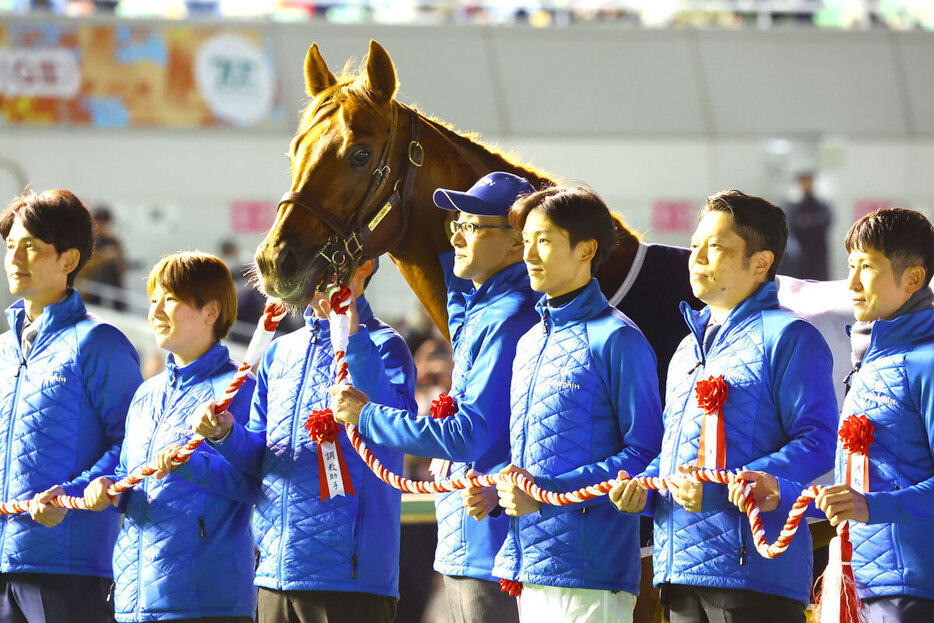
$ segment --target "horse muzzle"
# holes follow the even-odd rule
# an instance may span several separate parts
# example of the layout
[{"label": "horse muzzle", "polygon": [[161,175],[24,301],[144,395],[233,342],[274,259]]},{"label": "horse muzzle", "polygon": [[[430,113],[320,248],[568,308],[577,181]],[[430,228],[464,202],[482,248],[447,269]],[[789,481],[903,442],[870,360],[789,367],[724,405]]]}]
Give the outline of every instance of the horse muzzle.
[{"label": "horse muzzle", "polygon": [[310,302],[314,293],[322,283],[328,279],[330,271],[328,263],[320,256],[321,244],[306,251],[298,249],[287,243],[281,242],[275,245],[261,244],[256,253],[255,260],[262,289],[267,296],[279,299],[291,305],[304,306]]}]

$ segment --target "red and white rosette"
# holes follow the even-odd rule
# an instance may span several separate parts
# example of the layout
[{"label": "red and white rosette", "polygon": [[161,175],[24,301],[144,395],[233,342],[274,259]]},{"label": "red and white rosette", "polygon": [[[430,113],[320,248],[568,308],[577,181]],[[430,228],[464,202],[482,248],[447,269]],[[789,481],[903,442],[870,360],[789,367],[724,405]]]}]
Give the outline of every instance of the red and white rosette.
[{"label": "red and white rosette", "polygon": [[310,437],[317,443],[317,453],[321,502],[332,497],[355,494],[340,444],[337,439],[342,426],[336,422],[330,409],[315,410],[308,419],[305,425]]},{"label": "red and white rosette", "polygon": [[[438,397],[432,401],[429,410],[430,416],[437,419],[442,419],[453,416],[457,412],[457,407],[454,401],[446,392],[441,392]],[[446,459],[432,458],[429,467],[429,473],[441,479],[447,478],[450,472],[451,461]]]},{"label": "red and white rosette", "polygon": [[[338,438],[342,426],[334,420],[332,409],[314,410],[308,417],[306,425],[309,435],[317,444],[320,492],[321,501],[334,497],[355,494],[346,463]],[[333,291],[329,299],[331,310],[329,315],[330,339],[334,354],[335,378],[338,384],[353,385],[345,355],[349,344],[349,318],[348,311],[352,294],[347,286],[339,285]]]},{"label": "red and white rosette", "polygon": [[701,380],[696,383],[695,390],[698,405],[703,411],[703,415],[698,452],[697,466],[702,468],[717,469],[725,469],[726,465],[725,430],[723,407],[726,401],[729,389],[722,375],[715,377],[711,376],[706,380]]},{"label": "red and white rosette", "polygon": [[[820,579],[816,604],[816,620],[820,623],[856,623],[862,620],[862,611],[852,567],[852,545],[849,539],[849,521],[837,525],[837,536],[832,539],[829,545],[828,565]],[[868,450],[873,441],[874,426],[865,415],[852,414],[843,422],[838,431],[841,451],[847,452],[845,483],[857,491],[864,494],[869,491],[868,472]]]},{"label": "red and white rosette", "polygon": [[861,493],[869,492],[868,471],[869,467],[868,450],[873,441],[873,435],[874,425],[870,422],[865,414],[858,416],[854,415],[849,416],[840,427],[838,435],[842,449],[847,452],[846,473],[846,484]]}]

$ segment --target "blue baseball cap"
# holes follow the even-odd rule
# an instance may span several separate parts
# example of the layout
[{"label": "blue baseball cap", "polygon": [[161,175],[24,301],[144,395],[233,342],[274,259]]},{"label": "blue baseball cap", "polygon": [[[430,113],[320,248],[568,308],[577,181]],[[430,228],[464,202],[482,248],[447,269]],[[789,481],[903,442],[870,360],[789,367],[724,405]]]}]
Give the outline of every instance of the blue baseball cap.
[{"label": "blue baseball cap", "polygon": [[480,216],[507,216],[509,209],[519,196],[534,193],[535,189],[526,179],[507,172],[492,172],[479,179],[467,192],[438,188],[433,195],[433,201],[439,208]]}]

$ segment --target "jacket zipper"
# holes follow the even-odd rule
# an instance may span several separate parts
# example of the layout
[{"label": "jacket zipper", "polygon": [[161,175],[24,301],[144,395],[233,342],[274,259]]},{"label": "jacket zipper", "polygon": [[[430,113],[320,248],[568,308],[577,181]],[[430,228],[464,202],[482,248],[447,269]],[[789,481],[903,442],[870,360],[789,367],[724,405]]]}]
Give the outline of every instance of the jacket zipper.
[{"label": "jacket zipper", "polygon": [[[547,321],[551,314],[546,306],[543,311],[542,320],[542,331],[545,336],[530,380],[525,411],[523,415],[523,432],[522,457],[524,465],[528,465],[528,458],[526,453],[528,433],[528,416],[531,406],[531,402],[540,369],[549,340],[551,333],[549,333]],[[510,528],[516,542],[519,559],[516,571],[517,577],[522,567],[522,553],[523,549],[518,528],[518,519],[514,520],[510,517]]]},{"label": "jacket zipper", "polygon": [[[144,568],[142,555],[143,549],[143,531],[139,527],[137,542],[138,560],[136,582],[137,586],[136,593],[136,619],[140,621],[142,606],[142,597],[143,593],[141,585],[141,575],[140,570]],[[157,420],[148,444],[145,463],[149,463],[152,452],[153,446],[163,423],[164,419]],[[174,374],[167,370],[167,375],[172,374],[167,384],[169,389],[164,392],[163,397],[161,413],[166,413],[166,407],[169,403],[171,388],[174,388],[176,380]],[[151,479],[148,478],[143,480],[141,489],[144,496],[148,494],[150,481]]]},{"label": "jacket zipper", "polygon": [[206,536],[205,521],[203,516],[198,516],[199,532],[201,538],[207,537]]},{"label": "jacket zipper", "polygon": [[[684,414],[690,401],[691,392],[687,392],[687,398],[680,411],[681,415],[678,422],[678,431],[675,445],[673,447],[674,456],[672,457],[672,461],[667,470],[669,474],[679,460],[677,454],[681,444],[684,420]],[[670,581],[673,568],[673,561],[674,549],[673,545],[674,529],[674,522],[669,519],[668,526],[668,562],[665,577],[665,582]],[[704,367],[705,363],[702,359],[691,371],[688,372],[688,376],[692,375],[695,383],[697,376],[697,371]]]},{"label": "jacket zipper", "polygon": [[[276,580],[276,587],[281,590],[283,574],[284,547],[287,533],[290,486],[291,480],[294,474],[296,460],[299,449],[296,436],[307,383],[302,382],[295,408],[292,414],[292,427],[289,444],[293,444],[293,454],[288,477],[285,481],[285,485],[282,498],[282,512],[281,516],[278,560],[278,572]],[[313,364],[317,359],[318,348],[316,348],[318,327],[316,319],[313,331],[312,339],[306,352],[303,373],[309,369],[309,359]],[[267,397],[267,410],[268,408],[268,395]]]},{"label": "jacket zipper", "polygon": [[[351,556],[351,563],[352,567],[350,579],[356,579],[357,574],[358,556],[361,525],[363,519],[364,507],[363,499],[364,495],[364,479],[362,479],[356,488],[357,498],[357,511],[353,528]],[[340,443],[339,437],[334,443]]]},{"label": "jacket zipper", "polygon": [[[13,397],[13,406],[11,422],[6,432],[6,445],[4,472],[3,493],[3,500],[9,499],[10,469],[10,456],[14,434],[14,430],[18,415],[19,394],[22,378],[21,371],[27,367],[25,355],[23,356],[15,374],[15,383]],[[8,521],[2,521],[2,536],[0,536],[0,551],[5,550],[5,540]]]}]

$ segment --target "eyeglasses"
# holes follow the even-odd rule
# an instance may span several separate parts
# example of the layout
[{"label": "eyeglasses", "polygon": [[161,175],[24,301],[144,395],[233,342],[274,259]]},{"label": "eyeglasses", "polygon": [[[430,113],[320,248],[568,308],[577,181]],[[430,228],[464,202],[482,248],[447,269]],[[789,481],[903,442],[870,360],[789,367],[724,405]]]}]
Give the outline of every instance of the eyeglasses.
[{"label": "eyeglasses", "polygon": [[514,229],[510,226],[481,225],[469,222],[455,221],[450,221],[450,230],[452,234],[456,234],[458,231],[462,231],[466,235],[470,235],[474,234],[476,230],[485,229]]}]

